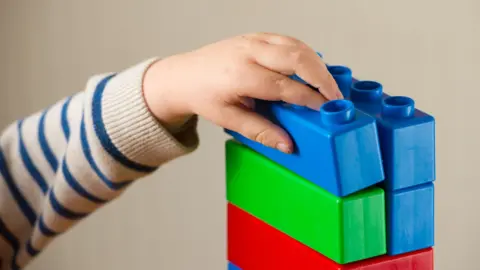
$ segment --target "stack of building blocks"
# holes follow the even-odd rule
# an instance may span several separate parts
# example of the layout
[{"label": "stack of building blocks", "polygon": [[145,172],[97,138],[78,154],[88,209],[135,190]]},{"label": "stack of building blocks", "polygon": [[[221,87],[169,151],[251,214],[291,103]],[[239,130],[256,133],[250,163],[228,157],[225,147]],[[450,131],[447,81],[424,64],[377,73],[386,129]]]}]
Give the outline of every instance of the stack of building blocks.
[{"label": "stack of building blocks", "polygon": [[[253,270],[415,270],[433,270],[435,150],[435,121],[433,117],[416,108],[413,99],[403,96],[391,96],[384,92],[381,82],[357,80],[347,66],[327,66],[346,98],[327,102],[317,111],[285,103],[257,100],[255,108],[257,112],[286,130],[294,142],[294,153],[286,154],[253,141],[231,130],[226,130],[233,138],[226,142],[228,261],[228,269]],[[292,76],[294,80],[304,83],[300,77]]]}]

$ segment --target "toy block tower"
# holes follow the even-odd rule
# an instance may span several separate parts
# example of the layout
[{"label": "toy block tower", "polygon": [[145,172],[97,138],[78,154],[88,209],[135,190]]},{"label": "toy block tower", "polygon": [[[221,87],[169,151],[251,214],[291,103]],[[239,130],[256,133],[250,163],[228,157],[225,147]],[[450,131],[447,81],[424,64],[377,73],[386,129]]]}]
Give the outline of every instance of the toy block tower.
[{"label": "toy block tower", "polygon": [[[233,138],[226,142],[226,151],[228,258],[228,269],[241,270],[433,270],[434,220],[435,138],[435,122],[433,117],[417,109],[412,98],[386,95],[380,82],[358,80],[352,77],[352,71],[346,66],[328,66],[329,70],[337,82],[346,99],[327,102],[317,111],[281,102],[256,101],[255,111],[289,132],[294,144],[294,153],[286,154],[248,139],[233,131],[226,130]],[[303,82],[300,78],[293,76],[296,80]]]}]

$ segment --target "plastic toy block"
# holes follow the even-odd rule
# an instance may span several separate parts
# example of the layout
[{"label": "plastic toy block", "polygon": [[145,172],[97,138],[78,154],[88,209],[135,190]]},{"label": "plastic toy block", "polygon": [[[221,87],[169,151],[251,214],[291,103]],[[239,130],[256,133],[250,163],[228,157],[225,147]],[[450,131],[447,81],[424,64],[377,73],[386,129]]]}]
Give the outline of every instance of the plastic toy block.
[{"label": "plastic toy block", "polygon": [[350,96],[352,81],[352,72],[349,68],[342,66],[328,66],[328,70],[335,80],[338,86],[344,97],[348,99]]},{"label": "plastic toy block", "polygon": [[426,184],[392,192],[386,192],[387,229],[387,251],[389,255],[395,255],[426,248],[434,246],[434,187],[433,183],[426,183]]},{"label": "plastic toy block", "polygon": [[278,230],[234,205],[229,203],[227,207],[227,218],[228,260],[242,267],[246,270],[287,269],[300,269],[304,270],[317,269],[335,269],[336,263],[307,246]]},{"label": "plastic toy block", "polygon": [[235,132],[227,130],[226,132],[242,143],[268,158],[335,195],[343,197],[376,184],[384,180],[384,175],[377,131],[374,119],[366,114],[356,110],[351,102],[347,100],[336,100],[325,103],[321,108],[320,112],[302,107],[293,106],[283,103],[258,100],[256,104],[256,111],[278,125],[282,127],[287,131],[294,142],[295,149],[293,154],[286,154],[246,138]]},{"label": "plastic toy block", "polygon": [[396,190],[434,181],[435,177],[435,121],[433,117],[415,108],[415,103],[411,98],[402,96],[389,96],[383,93],[383,88],[380,83],[371,81],[355,81],[352,86],[352,90],[351,99],[357,108],[377,118],[377,124],[385,173],[385,188],[388,190]]},{"label": "plastic toy block", "polygon": [[433,251],[431,248],[411,253],[395,256],[381,256],[349,264],[340,265],[276,229],[232,204],[228,204],[227,208],[228,214],[228,260],[233,263],[239,266],[244,270],[290,270],[294,269],[309,270],[433,270]]},{"label": "plastic toy block", "polygon": [[228,262],[228,270],[243,270],[234,264],[230,262]]},{"label": "plastic toy block", "polygon": [[343,198],[334,195],[288,170],[240,143],[230,140],[226,142],[227,184],[227,200],[233,204],[293,238],[341,264],[365,259],[386,253],[386,235],[384,190],[375,186]]},{"label": "plastic toy block", "polygon": [[353,102],[357,109],[371,116],[376,118],[385,174],[385,189],[390,190],[396,190],[435,181],[435,118],[416,108],[414,100],[408,97],[400,96],[390,96],[384,92],[382,84],[375,81],[361,81],[352,77],[352,71],[346,66],[329,66],[328,68],[345,97]]}]

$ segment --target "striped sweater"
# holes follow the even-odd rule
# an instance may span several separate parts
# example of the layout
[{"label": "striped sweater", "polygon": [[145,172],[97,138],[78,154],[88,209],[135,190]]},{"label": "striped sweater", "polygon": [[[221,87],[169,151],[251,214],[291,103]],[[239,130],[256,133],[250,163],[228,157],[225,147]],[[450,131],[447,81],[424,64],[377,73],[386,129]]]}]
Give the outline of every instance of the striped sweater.
[{"label": "striped sweater", "polygon": [[156,120],[147,107],[143,95],[142,87],[143,77],[147,69],[156,59],[151,59],[118,73],[97,75],[88,80],[85,90],[57,103],[45,110],[18,121],[6,128],[1,137],[0,155],[0,269],[22,269],[50,243],[56,238],[93,212],[117,197],[135,180],[153,172],[162,164],[192,151],[198,146],[198,137],[196,132],[197,118],[194,117],[180,127],[165,127]]}]

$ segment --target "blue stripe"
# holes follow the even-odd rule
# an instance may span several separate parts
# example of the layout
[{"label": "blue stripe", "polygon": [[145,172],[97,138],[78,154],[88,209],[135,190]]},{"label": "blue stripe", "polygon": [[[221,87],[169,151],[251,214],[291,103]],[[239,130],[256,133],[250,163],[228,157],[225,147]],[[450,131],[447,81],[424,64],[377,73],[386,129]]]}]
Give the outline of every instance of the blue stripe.
[{"label": "blue stripe", "polygon": [[0,234],[10,246],[14,251],[18,250],[20,246],[19,241],[15,235],[8,229],[6,225],[0,217]]},{"label": "blue stripe", "polygon": [[107,202],[107,201],[97,197],[93,195],[83,188],[74,177],[71,173],[66,162],[66,160],[65,159],[62,165],[62,172],[66,181],[70,186],[70,187],[83,197],[95,203],[102,204]]},{"label": "blue stripe", "polygon": [[65,102],[62,107],[61,114],[61,123],[64,135],[67,141],[69,140],[70,136],[70,129],[68,119],[68,111],[69,105],[72,99],[72,97],[69,97]]},{"label": "blue stripe", "polygon": [[16,258],[20,247],[20,243],[16,236],[8,229],[6,225],[0,217],[0,234],[11,247],[13,249],[14,253],[12,257],[12,263],[11,261],[12,266],[12,270],[18,270],[19,268],[17,264],[16,263]]},{"label": "blue stripe", "polygon": [[134,181],[127,181],[119,183],[116,183],[109,180],[101,171],[93,158],[90,147],[88,141],[86,132],[85,123],[84,119],[82,118],[80,130],[81,142],[83,150],[83,152],[88,162],[99,178],[110,188],[114,190],[119,190],[127,186],[133,182]]},{"label": "blue stripe", "polygon": [[48,144],[45,133],[45,120],[47,112],[46,110],[42,115],[40,119],[38,131],[39,144],[40,144],[42,150],[45,157],[53,171],[56,172],[58,167],[58,162],[56,158]]},{"label": "blue stripe", "polygon": [[31,239],[29,240],[28,241],[26,245],[26,250],[31,257],[35,257],[40,251],[37,250],[33,247],[31,243]]},{"label": "blue stripe", "polygon": [[19,148],[20,154],[23,162],[27,170],[40,188],[44,194],[46,194],[48,190],[48,184],[36,167],[30,157],[25,146],[22,133],[22,129],[23,121],[19,121],[18,124],[18,130]]},{"label": "blue stripe", "polygon": [[102,114],[102,98],[107,82],[115,75],[111,75],[103,79],[97,86],[93,97],[92,106],[92,117],[96,133],[104,149],[114,158],[120,163],[128,168],[141,172],[150,173],[156,170],[156,167],[147,166],[135,162],[129,159],[118,150],[111,140],[106,130],[105,125],[103,121]]},{"label": "blue stripe", "polygon": [[42,215],[39,219],[38,226],[39,229],[42,234],[47,237],[54,237],[58,235],[60,233],[55,232],[47,227],[47,226],[44,221]]},{"label": "blue stripe", "polygon": [[59,202],[54,193],[53,190],[50,193],[49,197],[52,208],[56,211],[56,213],[63,217],[68,219],[75,220],[81,219],[87,216],[89,214],[87,213],[78,213],[70,210],[66,208]]},{"label": "blue stripe", "polygon": [[19,207],[29,222],[33,227],[34,223],[35,225],[36,215],[33,209],[28,202],[19,189],[16,185],[8,169],[8,166],[5,159],[2,149],[0,149],[0,172],[3,177],[10,192]]}]

